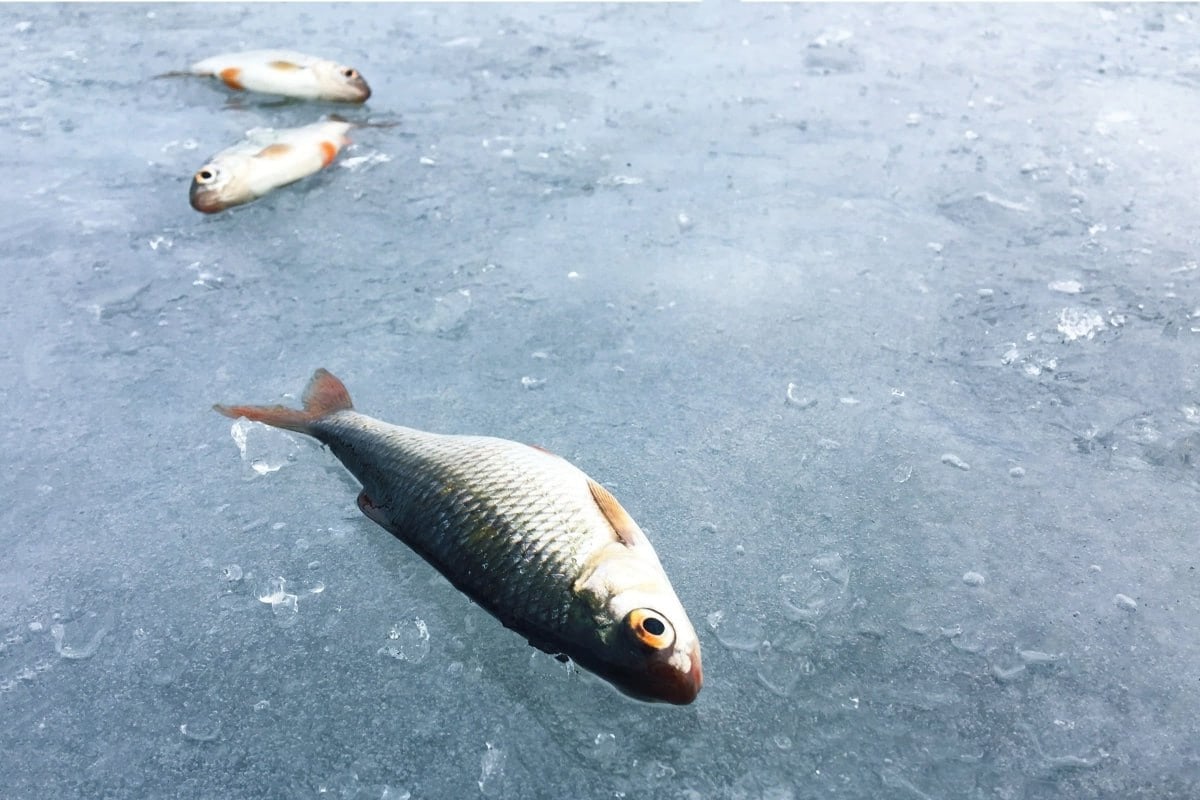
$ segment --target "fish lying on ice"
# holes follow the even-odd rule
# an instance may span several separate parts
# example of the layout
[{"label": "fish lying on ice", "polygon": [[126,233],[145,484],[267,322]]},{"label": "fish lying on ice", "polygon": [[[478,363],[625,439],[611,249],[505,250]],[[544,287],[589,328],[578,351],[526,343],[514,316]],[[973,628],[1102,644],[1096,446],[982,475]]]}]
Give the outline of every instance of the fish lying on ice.
[{"label": "fish lying on ice", "polygon": [[685,704],[693,702],[703,683],[698,638],[646,535],[607,490],[567,461],[533,446],[491,437],[435,434],[385,423],[355,411],[343,383],[322,368],[315,373],[303,395],[303,410],[277,406],[213,406],[221,413],[307,434],[324,443],[364,486],[357,502],[364,514],[412,548],[478,604],[540,649],[567,657],[614,684],[621,691],[641,700]]},{"label": "fish lying on ice", "polygon": [[349,143],[347,133],[353,124],[342,120],[329,119],[310,125],[289,129],[256,129],[250,132],[247,140],[224,150],[214,156],[194,174],[189,193],[192,208],[205,213],[214,213],[255,200],[275,189],[315,173],[332,162],[343,147]]},{"label": "fish lying on ice", "polygon": [[231,89],[265,93],[301,99],[357,103],[365,102],[372,92],[362,76],[356,69],[336,62],[286,50],[259,50],[217,55],[195,63],[187,73],[167,73],[171,75],[187,74],[217,78]]}]

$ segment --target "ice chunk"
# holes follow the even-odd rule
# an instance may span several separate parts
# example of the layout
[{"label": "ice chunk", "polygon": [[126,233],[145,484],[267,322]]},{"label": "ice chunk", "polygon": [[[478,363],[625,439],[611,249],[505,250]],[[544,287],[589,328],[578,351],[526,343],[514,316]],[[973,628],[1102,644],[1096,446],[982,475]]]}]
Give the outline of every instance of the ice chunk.
[{"label": "ice chunk", "polygon": [[287,464],[295,460],[300,451],[300,444],[295,438],[286,432],[259,422],[243,419],[235,420],[230,429],[231,436],[238,448],[243,461],[248,463],[256,475],[263,475],[275,472]]},{"label": "ice chunk", "polygon": [[970,470],[970,465],[957,455],[953,453],[944,453],[940,459],[942,463],[964,471]]},{"label": "ice chunk", "polygon": [[1070,307],[1063,309],[1059,314],[1057,329],[1068,341],[1074,341],[1082,338],[1091,339],[1101,330],[1105,327],[1105,320],[1099,313],[1090,309]]}]

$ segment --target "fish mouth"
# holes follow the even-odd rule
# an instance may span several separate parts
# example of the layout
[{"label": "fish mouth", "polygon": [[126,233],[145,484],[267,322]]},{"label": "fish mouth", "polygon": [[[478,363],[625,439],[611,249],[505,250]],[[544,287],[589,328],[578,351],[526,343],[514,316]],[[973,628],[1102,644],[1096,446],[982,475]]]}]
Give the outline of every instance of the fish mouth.
[{"label": "fish mouth", "polygon": [[371,95],[371,90],[367,83],[361,77],[354,80],[350,83],[351,92],[348,101],[353,102],[362,103],[369,99]]},{"label": "fish mouth", "polygon": [[649,666],[646,671],[635,676],[630,676],[618,685],[624,692],[639,699],[651,702],[663,702],[675,705],[688,705],[696,699],[703,685],[703,675],[699,647],[696,643],[687,654],[689,668],[685,671],[678,668],[668,660],[657,661]]},{"label": "fish mouth", "polygon": [[698,695],[703,685],[703,678],[701,658],[698,644],[694,644],[688,654],[689,669],[685,671],[679,669],[669,662],[658,664],[651,668],[650,673],[655,691],[655,699],[677,705],[686,705],[692,703]]},{"label": "fish mouth", "polygon": [[203,213],[217,213],[226,209],[231,205],[223,200],[216,191],[202,186],[193,181],[189,193],[189,202],[194,209]]}]

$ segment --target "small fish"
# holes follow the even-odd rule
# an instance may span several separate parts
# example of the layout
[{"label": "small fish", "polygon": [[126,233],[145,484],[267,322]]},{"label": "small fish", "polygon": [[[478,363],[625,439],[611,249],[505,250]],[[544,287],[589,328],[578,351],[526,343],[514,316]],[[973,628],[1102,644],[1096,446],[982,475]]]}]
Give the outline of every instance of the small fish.
[{"label": "small fish", "polygon": [[307,434],[324,443],[363,485],[357,504],[366,516],[410,546],[468,596],[539,649],[570,659],[614,684],[621,691],[640,700],[685,704],[694,701],[703,683],[699,640],[647,537],[610,492],[567,461],[539,448],[499,438],[435,434],[385,423],[356,412],[342,382],[322,368],[315,373],[303,396],[303,410],[277,406],[213,406],[221,413]]},{"label": "small fish", "polygon": [[205,213],[214,213],[255,200],[277,188],[304,178],[329,165],[349,140],[346,134],[353,125],[343,120],[329,119],[306,126],[289,129],[255,129],[249,132],[247,140],[218,153],[195,173],[190,188],[189,197],[192,208]]},{"label": "small fish", "polygon": [[[187,74],[217,78],[231,89],[265,93],[301,99],[356,103],[365,102],[370,96],[371,90],[359,72],[353,68],[336,62],[285,50],[261,50],[217,55],[193,64]],[[174,76],[182,73],[167,73]]]}]

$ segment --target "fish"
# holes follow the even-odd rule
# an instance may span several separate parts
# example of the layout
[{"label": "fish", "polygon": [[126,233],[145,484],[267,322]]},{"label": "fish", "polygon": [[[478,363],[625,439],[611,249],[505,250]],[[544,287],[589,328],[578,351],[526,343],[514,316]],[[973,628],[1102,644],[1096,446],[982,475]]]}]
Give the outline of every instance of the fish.
[{"label": "fish", "polygon": [[184,74],[216,78],[233,90],[265,93],[300,99],[355,103],[364,103],[370,96],[372,91],[363,77],[355,68],[329,60],[287,50],[258,50],[216,55],[197,62],[185,73],[174,72],[167,75]]},{"label": "fish", "polygon": [[256,200],[273,190],[313,174],[332,163],[342,148],[351,142],[346,134],[354,124],[335,118],[327,119],[310,125],[288,129],[254,129],[249,132],[245,141],[221,151],[212,157],[194,174],[189,191],[189,201],[193,208],[204,213],[215,213]]},{"label": "fish", "polygon": [[611,492],[565,459],[536,446],[488,436],[438,434],[386,423],[356,411],[344,384],[326,369],[317,369],[303,394],[301,410],[282,406],[214,405],[217,412],[308,435],[326,445],[363,486],[356,503],[367,517],[413,549],[463,593],[535,647],[575,663],[609,682],[624,694],[643,701],[685,705],[695,701],[703,682],[699,639],[648,538]]}]

